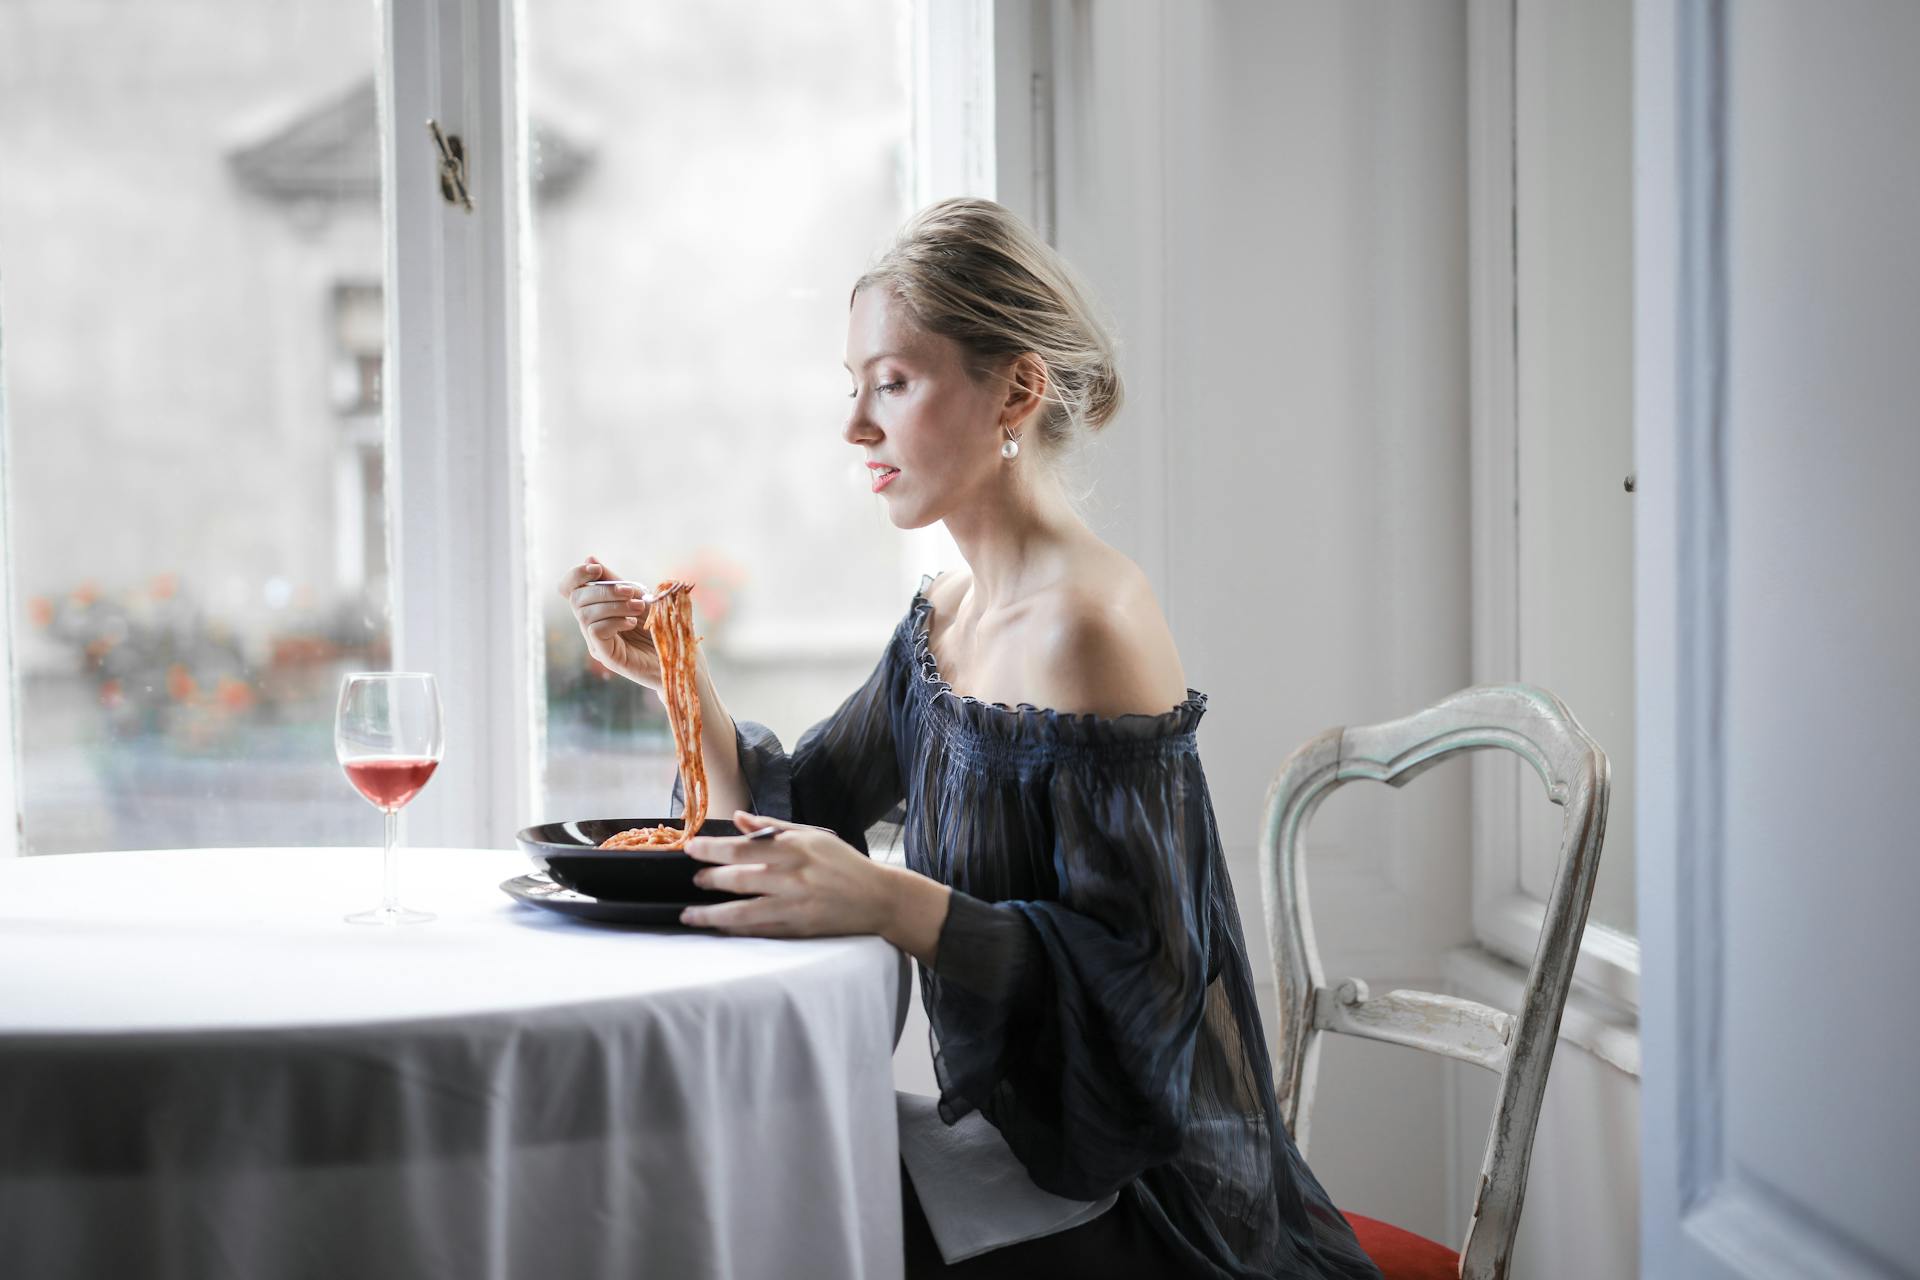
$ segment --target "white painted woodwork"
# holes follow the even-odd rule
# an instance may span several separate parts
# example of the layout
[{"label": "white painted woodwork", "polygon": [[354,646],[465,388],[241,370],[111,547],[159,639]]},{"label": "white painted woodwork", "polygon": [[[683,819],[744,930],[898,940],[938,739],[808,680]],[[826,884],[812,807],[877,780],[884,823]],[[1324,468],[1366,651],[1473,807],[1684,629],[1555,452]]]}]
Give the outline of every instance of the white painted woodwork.
[{"label": "white painted woodwork", "polygon": [[1052,22],[1050,5],[1023,0],[994,0],[992,74],[993,78],[994,198],[1017,214],[1051,244],[1056,233],[1054,216]]},{"label": "white painted woodwork", "polygon": [[[1580,710],[1585,727],[1608,752],[1617,811],[1630,813],[1633,803],[1632,496],[1623,483],[1632,470],[1631,271],[1631,8],[1614,0],[1520,0],[1515,4],[1514,87],[1516,422],[1517,667],[1504,678],[1546,687]],[[1603,925],[1632,948],[1633,886],[1632,832],[1625,829],[1611,837],[1589,918],[1597,942]],[[1520,805],[1517,889],[1535,903],[1543,900],[1555,870],[1556,817],[1540,805]]]},{"label": "white painted woodwork", "polygon": [[[407,838],[415,843],[473,847],[506,846],[534,808],[532,750],[537,709],[526,581],[519,295],[526,192],[511,5],[495,0],[388,0],[380,84],[387,253],[387,482],[395,668],[434,672],[445,707],[447,752],[433,782],[405,812]],[[473,212],[442,200],[428,117],[463,139]]]},{"label": "white painted woodwork", "polygon": [[[998,198],[1000,164],[997,153],[1002,99],[995,79],[1001,45],[1011,43],[998,26],[995,0],[913,0],[909,35],[914,109],[912,175],[915,210],[944,198],[967,197]],[[901,561],[901,599],[907,598],[924,575],[955,569],[962,562],[956,545],[943,524],[937,523],[904,534],[907,550]],[[1018,101],[1007,103],[1017,113]]]},{"label": "white painted woodwork", "polygon": [[[1561,700],[1543,689],[1513,685],[1464,689],[1419,712],[1386,723],[1330,728],[1295,750],[1269,789],[1261,846],[1261,885],[1279,1000],[1274,1061],[1278,1111],[1303,1152],[1309,1154],[1309,1116],[1317,1079],[1321,1031],[1337,1031],[1437,1053],[1501,1073],[1502,1085],[1461,1254],[1462,1280],[1491,1280],[1505,1275],[1525,1193],[1532,1144],[1600,860],[1609,796],[1608,759]],[[1306,826],[1322,803],[1346,782],[1363,778],[1402,787],[1455,753],[1499,748],[1513,752],[1536,770],[1552,802],[1564,809],[1559,861],[1539,942],[1516,1016],[1461,998],[1420,991],[1395,991],[1374,999],[1361,979],[1327,980],[1319,957],[1302,846]]]},{"label": "white painted woodwork", "polygon": [[[1635,1280],[1638,1276],[1639,1044],[1637,1019],[1584,993],[1576,981],[1563,1014],[1559,1045],[1547,1084],[1529,1166],[1526,1205],[1515,1236],[1508,1272],[1514,1277],[1550,1277],[1554,1280]],[[1499,1078],[1487,1072],[1449,1063],[1446,1104],[1450,1119],[1450,1221],[1459,1222],[1470,1216],[1489,1119],[1498,1103]],[[1463,947],[1447,956],[1446,989],[1459,996],[1506,1009],[1520,1005],[1527,971],[1478,947]],[[1626,818],[1616,808],[1607,843]]]},{"label": "white painted woodwork", "polygon": [[1514,1022],[1511,1015],[1477,1002],[1443,994],[1401,989],[1374,996],[1364,980],[1346,977],[1333,987],[1314,991],[1313,1022],[1318,1029],[1369,1038],[1444,1055],[1497,1072],[1506,1071]]},{"label": "white painted woodwork", "polygon": [[[1579,707],[1614,762],[1632,761],[1630,498],[1623,489],[1630,462],[1629,278],[1631,169],[1619,152],[1629,147],[1628,20],[1603,2],[1556,6],[1529,0],[1471,0],[1468,13],[1472,372],[1473,681],[1544,684]],[[1538,940],[1555,848],[1554,820],[1510,758],[1483,756],[1472,761],[1475,936],[1488,949],[1524,965]],[[1586,931],[1578,978],[1629,1009],[1637,1001],[1638,945],[1632,934],[1596,923]],[[1624,865],[1606,867],[1595,895],[1612,894],[1613,916],[1631,918],[1631,834],[1621,839]]]},{"label": "white painted woodwork", "polygon": [[1920,472],[1920,252],[1920,156],[1912,132],[1920,113],[1920,8],[1904,3],[1797,4],[1646,0],[1636,6],[1636,449],[1641,475],[1635,606],[1642,783],[1638,815],[1644,1060],[1642,1272],[1653,1280],[1734,1277],[1884,1278],[1917,1274],[1920,1105],[1912,1064],[1920,1047],[1907,990],[1920,962],[1913,917],[1920,876],[1905,808],[1920,721],[1920,604],[1912,564],[1920,528],[1912,481]]}]

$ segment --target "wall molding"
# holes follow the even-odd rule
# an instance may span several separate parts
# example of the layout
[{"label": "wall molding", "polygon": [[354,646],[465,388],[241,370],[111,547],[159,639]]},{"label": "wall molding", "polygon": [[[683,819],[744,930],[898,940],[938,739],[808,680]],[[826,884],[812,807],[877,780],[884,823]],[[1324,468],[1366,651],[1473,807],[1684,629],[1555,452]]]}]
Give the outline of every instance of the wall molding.
[{"label": "wall molding", "polygon": [[[1511,683],[1520,680],[1519,501],[1519,383],[1520,349],[1517,252],[1517,0],[1470,0],[1468,12],[1468,224],[1469,248],[1472,681],[1476,684]],[[1543,799],[1519,761],[1501,753],[1480,753],[1470,762],[1474,930],[1482,946],[1525,965],[1538,944],[1546,904],[1522,888],[1522,807]],[[1611,1000],[1637,1006],[1641,947],[1634,936],[1589,923],[1576,967],[1576,980]]]}]

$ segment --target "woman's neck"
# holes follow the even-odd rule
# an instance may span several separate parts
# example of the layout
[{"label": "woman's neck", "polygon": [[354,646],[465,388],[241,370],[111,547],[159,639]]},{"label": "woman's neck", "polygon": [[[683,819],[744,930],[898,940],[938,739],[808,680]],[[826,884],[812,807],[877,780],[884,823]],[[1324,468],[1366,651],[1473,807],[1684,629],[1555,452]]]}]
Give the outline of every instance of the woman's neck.
[{"label": "woman's neck", "polygon": [[979,617],[1022,599],[1059,578],[1069,548],[1094,536],[1072,507],[1051,471],[1037,466],[1017,483],[996,485],[979,500],[948,514],[943,520],[973,576],[969,612]]}]

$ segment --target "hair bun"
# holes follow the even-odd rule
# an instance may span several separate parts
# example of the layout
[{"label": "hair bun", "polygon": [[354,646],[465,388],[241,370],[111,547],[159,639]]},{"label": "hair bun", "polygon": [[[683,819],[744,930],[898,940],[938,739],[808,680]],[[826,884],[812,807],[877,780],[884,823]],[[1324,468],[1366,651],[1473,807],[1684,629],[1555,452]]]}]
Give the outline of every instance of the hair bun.
[{"label": "hair bun", "polygon": [[1097,431],[1102,429],[1116,416],[1124,401],[1124,389],[1117,369],[1110,358],[1091,372],[1087,385],[1085,409],[1085,425],[1090,430]]}]

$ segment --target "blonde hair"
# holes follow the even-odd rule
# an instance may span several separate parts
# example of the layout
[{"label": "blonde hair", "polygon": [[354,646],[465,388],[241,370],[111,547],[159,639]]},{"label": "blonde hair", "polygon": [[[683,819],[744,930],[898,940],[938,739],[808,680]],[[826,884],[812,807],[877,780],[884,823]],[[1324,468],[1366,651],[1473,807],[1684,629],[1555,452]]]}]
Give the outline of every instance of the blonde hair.
[{"label": "blonde hair", "polygon": [[1034,425],[1048,455],[1066,450],[1084,433],[1100,430],[1117,412],[1124,398],[1111,336],[1094,314],[1073,271],[1063,258],[1006,207],[985,199],[953,198],[929,206],[910,219],[878,262],[854,284],[853,296],[874,285],[889,289],[922,328],[955,341],[975,363],[974,376],[985,377],[989,366],[1029,353],[1045,367],[1047,387]]}]

